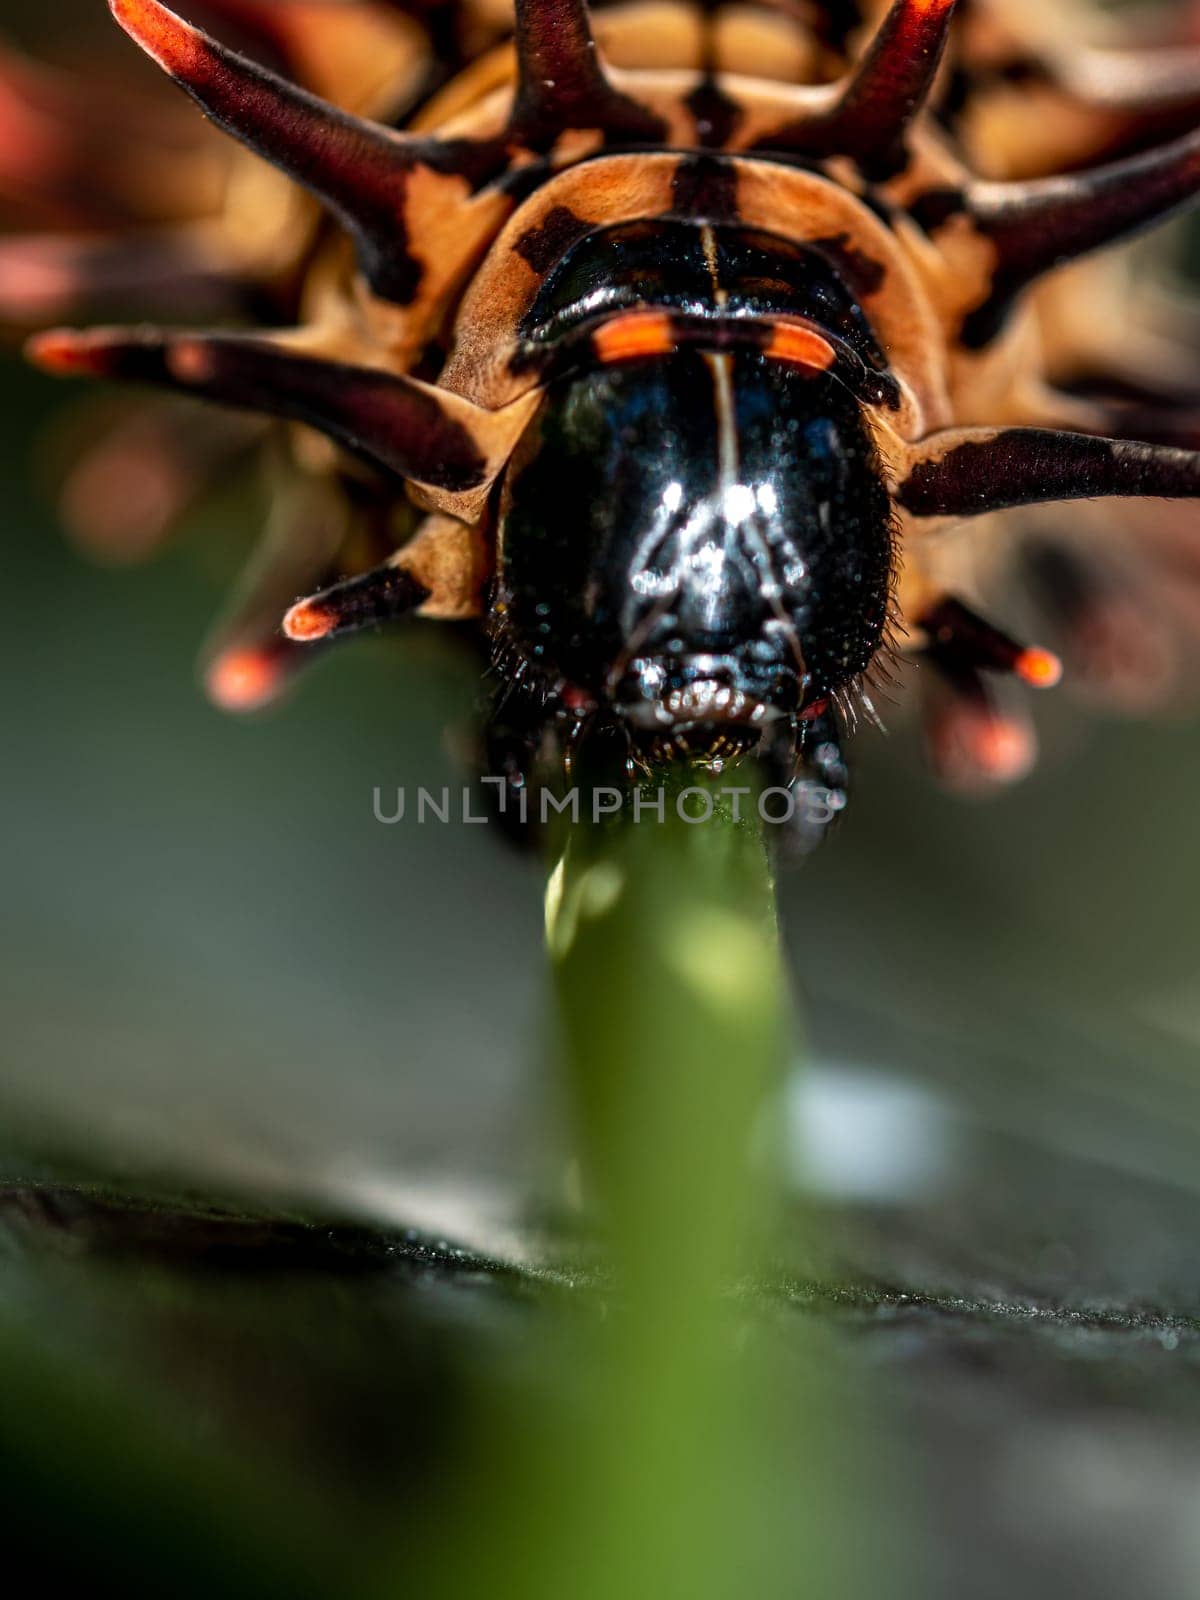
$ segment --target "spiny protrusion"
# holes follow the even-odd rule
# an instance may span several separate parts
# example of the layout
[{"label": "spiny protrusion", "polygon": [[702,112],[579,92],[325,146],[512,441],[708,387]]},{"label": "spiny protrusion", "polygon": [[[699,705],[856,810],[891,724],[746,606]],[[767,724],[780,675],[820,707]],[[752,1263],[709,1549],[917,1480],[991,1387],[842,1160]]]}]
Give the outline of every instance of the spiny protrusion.
[{"label": "spiny protrusion", "polygon": [[459,492],[485,485],[492,471],[487,452],[487,430],[499,414],[485,412],[453,394],[411,378],[294,353],[281,342],[248,336],[177,333],[159,329],[54,330],[33,338],[27,350],[34,363],[55,375],[84,375],[163,385],[240,409],[260,412],[313,426],[381,470],[436,488]]},{"label": "spiny protrusion", "polygon": [[1169,447],[1051,430],[963,428],[935,434],[912,449],[908,476],[895,493],[900,506],[917,517],[968,517],[1025,506],[1104,497],[1200,498],[1200,453]]},{"label": "spiny protrusion", "polygon": [[485,588],[494,571],[493,554],[480,529],[447,515],[435,512],[426,518],[405,545],[375,569],[351,578],[292,606],[284,620],[284,631],[291,640],[306,644],[333,638],[419,612],[422,617],[446,621],[463,621],[481,616]]},{"label": "spiny protrusion", "polygon": [[[1173,395],[1165,387],[1161,393],[1092,395],[1075,396],[1068,391],[1066,401],[1076,405],[1078,416],[1080,405],[1090,406],[1094,414],[1094,432],[1120,439],[1174,447],[1189,451],[1200,450],[1200,405],[1195,391]],[[1093,432],[1093,425],[1089,419],[1073,423]]]},{"label": "spiny protrusion", "polygon": [[405,566],[388,563],[367,573],[351,578],[291,607],[284,619],[284,632],[289,639],[305,644],[328,640],[399,619],[412,613],[429,597],[429,591]]},{"label": "spiny protrusion", "polygon": [[277,699],[290,680],[303,654],[299,648],[286,640],[275,640],[259,646],[229,649],[214,656],[203,672],[204,687],[209,698],[218,709],[236,714],[246,714],[263,709]]},{"label": "spiny protrusion", "polygon": [[1043,689],[1054,688],[1062,679],[1062,664],[1058,657],[1045,648],[1022,645],[955,597],[948,597],[922,616],[918,622],[928,638],[927,654],[944,666],[1014,675],[1030,687]]},{"label": "spiny protrusion", "polygon": [[827,112],[808,118],[800,118],[759,142],[759,148],[798,154],[851,156],[875,176],[886,176],[903,164],[906,134],[926,104],[932,91],[950,32],[957,0],[896,0],[860,63],[848,78],[835,104]]},{"label": "spiny protrusion", "polygon": [[980,675],[969,668],[944,664],[933,658],[921,684],[921,711],[927,756],[940,781],[953,792],[976,796],[1016,783],[1028,775],[1037,761],[1037,739],[1031,720],[1020,707],[1001,706]]},{"label": "spiny protrusion", "polygon": [[72,316],[119,315],[131,305],[164,315],[222,316],[236,313],[245,297],[233,260],[220,258],[194,228],[150,230],[139,235],[35,234],[0,238],[0,321],[21,326]]},{"label": "spiny protrusion", "polygon": [[516,0],[515,41],[518,66],[517,90],[509,128],[510,136],[535,149],[548,149],[560,133],[569,128],[598,128],[611,137],[654,142],[662,139],[666,130],[658,117],[617,90],[607,76],[598,55],[585,0]]},{"label": "spiny protrusion", "polygon": [[202,675],[209,696],[223,711],[240,712],[255,711],[279,697],[301,671],[308,669],[323,652],[307,649],[280,635],[280,615],[298,591],[327,581],[334,572],[347,569],[347,558],[371,559],[357,553],[370,542],[362,510],[351,504],[332,475],[302,472],[291,464],[276,480],[267,528],[242,577],[229,609],[219,620],[202,653]]},{"label": "spiny protrusion", "polygon": [[1123,111],[1155,111],[1200,103],[1200,51],[1195,46],[1161,45],[1149,48],[1088,47],[1057,53],[1050,63],[1058,83],[1091,106]]},{"label": "spiny protrusion", "polygon": [[1200,196],[1200,130],[1158,148],[1078,174],[1019,183],[975,183],[964,197],[965,209],[975,226],[996,247],[997,263],[989,298],[967,318],[961,335],[968,346],[978,348],[995,337],[1016,297],[1039,277],[1068,261],[1129,238],[1170,218]]},{"label": "spiny protrusion", "polygon": [[357,243],[364,274],[378,294],[403,303],[413,298],[419,277],[404,247],[404,203],[408,176],[420,165],[447,175],[473,169],[487,154],[481,147],[404,137],[372,121],[349,114],[224,46],[155,0],[108,0],[118,23],[222,128],[309,189],[336,214]]}]

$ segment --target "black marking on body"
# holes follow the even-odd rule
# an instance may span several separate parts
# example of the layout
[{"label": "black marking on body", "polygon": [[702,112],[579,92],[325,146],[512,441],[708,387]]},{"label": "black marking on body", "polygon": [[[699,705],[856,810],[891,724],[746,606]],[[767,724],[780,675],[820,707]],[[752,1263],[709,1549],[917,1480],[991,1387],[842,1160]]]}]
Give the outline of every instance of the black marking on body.
[{"label": "black marking on body", "polygon": [[816,12],[810,23],[821,42],[839,54],[846,55],[852,35],[863,26],[864,14],[861,0],[826,0],[812,9]]},{"label": "black marking on body", "polygon": [[[857,197],[860,201],[877,219],[890,229],[894,227],[896,210],[877,189],[868,186]],[[908,163],[908,157],[906,156],[897,167],[893,167],[892,176],[904,170]]]},{"label": "black marking on body", "polygon": [[1023,282],[1006,283],[1002,274],[993,283],[992,290],[984,302],[964,318],[958,336],[959,342],[964,349],[974,351],[983,350],[996,339],[1003,330],[1018,298],[1027,285]]},{"label": "black marking on body", "polygon": [[812,241],[810,248],[826,257],[849,288],[860,298],[871,298],[883,288],[887,274],[885,265],[852,244],[849,235],[843,234]]},{"label": "black marking on body", "polygon": [[553,208],[538,226],[524,233],[514,246],[518,255],[540,276],[545,276],[557,262],[561,260],[572,247],[594,230],[594,223],[581,219],[567,207],[559,205]]},{"label": "black marking on body", "polygon": [[743,113],[738,103],[723,90],[717,78],[711,74],[707,74],[685,99],[685,104],[695,119],[697,138],[705,149],[719,150],[727,147],[742,119]]},{"label": "black marking on body", "polygon": [[672,179],[673,209],[676,215],[713,222],[731,221],[737,219],[737,169],[733,162],[708,155],[681,158]]},{"label": "black marking on body", "polygon": [[913,201],[908,208],[912,220],[927,234],[934,234],[952,218],[964,214],[967,208],[965,192],[960,188],[942,187],[929,189]]},{"label": "black marking on body", "polygon": [[[365,221],[347,218],[347,226],[354,235],[363,272],[378,296],[400,306],[412,305],[419,293],[426,268],[412,252],[405,205],[391,204],[384,215]],[[431,140],[420,162],[441,175],[465,178],[473,194],[502,176],[509,161],[508,151],[501,140]],[[407,174],[402,185],[407,199]]]},{"label": "black marking on body", "polygon": [[939,101],[934,111],[935,120],[950,132],[955,131],[963,113],[968,109],[975,93],[975,81],[973,73],[957,62],[946,75]]},{"label": "black marking on body", "polygon": [[531,197],[553,175],[550,163],[544,158],[512,168],[497,181],[496,187],[513,200],[515,205],[519,205]]}]

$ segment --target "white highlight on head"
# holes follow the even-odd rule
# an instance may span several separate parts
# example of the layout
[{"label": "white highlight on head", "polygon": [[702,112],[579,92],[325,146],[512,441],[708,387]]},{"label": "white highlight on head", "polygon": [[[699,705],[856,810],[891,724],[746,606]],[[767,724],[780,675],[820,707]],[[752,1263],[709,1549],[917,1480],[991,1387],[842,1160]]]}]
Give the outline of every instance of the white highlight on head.
[{"label": "white highlight on head", "polygon": [[747,520],[756,510],[756,495],[754,489],[744,484],[738,483],[729,486],[723,493],[723,509],[725,517],[731,522],[736,524]]},{"label": "white highlight on head", "polygon": [[722,592],[725,576],[726,554],[722,546],[710,541],[692,548],[687,552],[684,563],[699,592],[706,597],[715,597]]}]

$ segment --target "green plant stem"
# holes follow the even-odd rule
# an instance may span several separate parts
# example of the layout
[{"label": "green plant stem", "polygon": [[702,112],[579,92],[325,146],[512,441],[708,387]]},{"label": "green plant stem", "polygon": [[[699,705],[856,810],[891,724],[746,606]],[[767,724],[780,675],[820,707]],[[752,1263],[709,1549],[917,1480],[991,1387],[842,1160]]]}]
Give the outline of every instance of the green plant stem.
[{"label": "green plant stem", "polygon": [[[567,1080],[586,1193],[600,1223],[613,1275],[615,1310],[595,1375],[602,1396],[597,1427],[587,1441],[592,1555],[581,1565],[580,1592],[598,1597],[629,1593],[697,1599],[768,1590],[746,1582],[757,1565],[759,1585],[769,1585],[770,1541],[756,1534],[756,1500],[765,1475],[766,1425],[760,1372],[734,1358],[736,1309],[730,1291],[756,1267],[772,1225],[774,1199],[761,1138],[764,1108],[785,1064],[791,1026],[776,920],[773,882],[754,793],[739,796],[740,821],[724,788],[747,778],[701,779],[687,772],[664,775],[664,820],[651,815],[573,828],[550,878],[547,926]],[[686,788],[685,805],[700,822],[683,820],[677,801]]]},{"label": "green plant stem", "polygon": [[[773,884],[754,793],[739,796],[740,821],[722,788],[752,781],[663,774],[663,821],[649,811],[565,826],[547,888],[547,942],[558,1022],[558,1048],[588,1220],[599,1231],[601,1285],[580,1298],[577,1315],[546,1327],[532,1356],[533,1382],[481,1384],[473,1413],[471,1459],[431,1527],[422,1592],[446,1600],[485,1594],[490,1600],[735,1600],[794,1600],[798,1589],[780,1565],[802,1518],[791,1504],[781,1516],[777,1395],[758,1304],[734,1291],[754,1274],[774,1225],[774,1187],[758,1134],[786,1060],[791,1024],[775,919]],[[691,813],[713,812],[701,823],[682,820],[675,800],[688,787]]]},{"label": "green plant stem", "polygon": [[[754,794],[739,797],[739,821],[721,788],[747,779],[698,779],[687,772],[664,775],[663,822],[651,813],[573,827],[552,873],[547,898],[547,931],[576,1136],[591,1200],[605,1222],[616,1270],[627,1288],[663,1301],[725,1284],[744,1267],[747,1230],[764,1219],[764,1174],[749,1161],[753,1124],[783,1068],[791,1025],[777,929],[773,880]],[[687,790],[682,808],[702,821],[683,821],[678,797]]]}]

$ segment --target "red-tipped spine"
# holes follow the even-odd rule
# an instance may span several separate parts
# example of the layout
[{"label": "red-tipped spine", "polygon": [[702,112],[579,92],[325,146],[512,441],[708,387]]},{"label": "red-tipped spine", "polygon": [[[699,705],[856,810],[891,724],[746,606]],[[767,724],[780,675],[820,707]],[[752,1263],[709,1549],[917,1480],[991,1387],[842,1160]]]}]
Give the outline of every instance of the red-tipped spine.
[{"label": "red-tipped spine", "polygon": [[1001,706],[980,674],[969,667],[932,657],[929,662],[932,669],[921,684],[921,710],[927,755],[938,778],[949,790],[966,795],[981,795],[1018,782],[1029,774],[1037,760],[1037,738],[1027,711],[1019,706]]},{"label": "red-tipped spine", "polygon": [[1041,429],[967,429],[932,435],[915,447],[908,477],[895,491],[898,505],[917,517],[967,517],[1025,506],[1094,498],[1200,499],[1200,453],[1166,446]]},{"label": "red-tipped spine", "polygon": [[225,47],[156,0],[108,0],[116,21],[223,129],[303,184],[328,206],[359,241],[365,272],[378,292],[403,300],[412,295],[411,270],[404,248],[403,210],[406,176],[418,163],[449,170],[453,164],[450,148],[432,140],[408,140],[381,125],[343,111]]},{"label": "red-tipped spine", "polygon": [[429,590],[402,566],[387,564],[364,574],[347,580],[293,606],[284,618],[283,629],[288,639],[303,644],[311,644],[396,620],[411,614],[428,598]]},{"label": "red-tipped spine", "polygon": [[866,164],[889,161],[902,146],[907,131],[923,109],[934,86],[948,40],[957,0],[896,0],[846,88],[833,117],[842,145],[841,153],[850,154]]},{"label": "red-tipped spine", "polygon": [[1200,129],[1161,147],[1078,174],[1019,183],[979,183],[966,193],[966,210],[975,225],[995,246],[998,262],[990,298],[967,319],[962,336],[971,347],[986,344],[1002,326],[1007,311],[1021,291],[1049,271],[1069,261],[1120,242],[1161,223],[1196,201],[1200,193],[1200,134]]},{"label": "red-tipped spine", "polygon": [[262,709],[280,696],[291,676],[293,646],[283,640],[257,647],[249,646],[227,649],[210,662],[204,673],[204,685],[210,701],[221,710],[237,714],[246,714]]},{"label": "red-tipped spine", "polygon": [[896,0],[833,107],[822,115],[800,119],[761,141],[761,148],[815,155],[845,155],[853,158],[874,175],[885,176],[903,165],[906,134],[929,100],[949,37],[957,0]]},{"label": "red-tipped spine", "polygon": [[535,147],[548,146],[559,132],[571,127],[596,127],[634,139],[655,141],[666,131],[656,116],[616,90],[606,75],[596,49],[585,0],[516,0],[515,35],[518,69],[517,90],[511,122],[511,134]]},{"label": "red-tipped spine", "polygon": [[454,491],[470,490],[487,481],[488,464],[468,425],[477,410],[458,397],[407,377],[297,354],[276,341],[249,336],[183,334],[160,329],[111,329],[59,330],[35,337],[27,347],[30,359],[50,372],[122,379],[170,387],[227,405],[309,424],[387,473]]},{"label": "red-tipped spine", "polygon": [[953,670],[987,671],[1013,675],[1033,688],[1053,688],[1062,680],[1062,665],[1057,656],[1047,649],[1023,645],[955,598],[946,598],[920,620],[929,641],[929,653],[940,665]]}]

